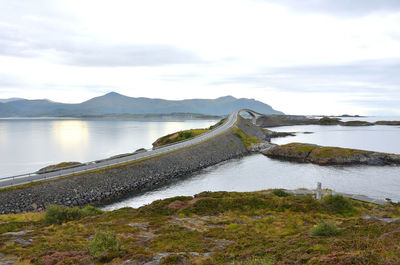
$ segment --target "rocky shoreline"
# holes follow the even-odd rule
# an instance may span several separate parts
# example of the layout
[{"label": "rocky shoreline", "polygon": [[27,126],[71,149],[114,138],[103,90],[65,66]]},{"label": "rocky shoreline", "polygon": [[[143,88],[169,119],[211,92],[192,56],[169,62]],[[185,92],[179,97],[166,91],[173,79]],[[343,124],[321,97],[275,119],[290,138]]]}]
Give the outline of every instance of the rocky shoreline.
[{"label": "rocky shoreline", "polygon": [[320,165],[400,165],[400,155],[369,151],[345,148],[333,147],[327,147],[310,144],[298,143],[291,143],[286,145],[276,146],[262,153],[271,158],[286,160],[305,163],[312,163]]},{"label": "rocky shoreline", "polygon": [[[80,206],[112,199],[117,199],[128,194],[149,190],[176,180],[199,170],[227,160],[244,156],[250,152],[239,138],[231,130],[210,140],[157,157],[116,167],[112,167],[78,175],[57,179],[20,188],[15,188],[0,190],[0,214],[32,211],[40,211],[52,204],[56,204],[68,206]],[[251,124],[241,118],[237,126],[247,134],[254,136],[262,141],[266,139],[266,134],[262,129]]]}]

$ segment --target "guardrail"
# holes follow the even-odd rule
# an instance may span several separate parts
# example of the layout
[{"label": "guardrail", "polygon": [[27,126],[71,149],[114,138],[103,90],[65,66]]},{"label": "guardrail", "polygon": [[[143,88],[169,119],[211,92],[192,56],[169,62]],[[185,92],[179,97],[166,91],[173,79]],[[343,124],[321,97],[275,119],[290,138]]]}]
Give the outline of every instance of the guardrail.
[{"label": "guardrail", "polygon": [[[139,159],[147,158],[156,155],[161,154],[165,151],[166,152],[170,151],[170,146],[176,146],[181,145],[186,142],[193,141],[202,138],[207,138],[206,136],[212,134],[217,130],[224,126],[229,122],[232,115],[236,114],[239,112],[234,112],[227,117],[223,123],[215,127],[211,130],[205,133],[196,136],[192,138],[186,139],[178,142],[165,145],[157,148],[151,149],[146,149],[146,151],[136,153],[134,152],[130,155],[122,157],[110,159],[99,160],[91,161],[84,163],[80,165],[74,165],[40,173],[36,172],[16,175],[8,177],[0,178],[0,184],[0,188],[4,188],[16,185],[21,185],[33,182],[55,178],[57,178],[64,175],[68,175],[80,173],[93,170],[100,169],[132,161]],[[12,183],[17,179],[35,177],[40,175],[40,178],[32,178],[24,182]],[[9,183],[6,185],[1,185],[3,183],[8,181]],[[78,169],[83,167],[85,167],[84,171]],[[76,169],[78,170],[68,170],[70,169]],[[113,164],[112,161],[116,161]]]}]

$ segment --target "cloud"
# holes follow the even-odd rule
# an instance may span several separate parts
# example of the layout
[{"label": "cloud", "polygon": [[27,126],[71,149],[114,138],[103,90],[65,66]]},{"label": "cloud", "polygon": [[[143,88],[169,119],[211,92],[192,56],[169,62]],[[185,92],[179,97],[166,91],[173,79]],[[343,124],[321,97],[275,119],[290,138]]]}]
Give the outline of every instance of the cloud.
[{"label": "cloud", "polygon": [[55,39],[51,37],[34,38],[20,34],[9,27],[0,26],[0,55],[6,56],[46,58],[53,62],[72,65],[83,66],[155,66],[174,64],[190,64],[203,63],[203,61],[192,52],[169,45],[155,44],[145,45],[131,44],[111,44],[92,42],[85,42],[73,40],[66,38]]},{"label": "cloud", "polygon": [[246,84],[255,87],[276,87],[282,90],[301,92],[372,92],[381,93],[384,91],[390,91],[399,93],[400,75],[397,74],[400,67],[400,59],[386,59],[382,60],[376,60],[362,61],[338,65],[318,65],[304,66],[282,67],[269,67],[247,75],[227,77],[216,81],[212,84],[218,84],[237,83]]},{"label": "cloud", "polygon": [[361,16],[366,15],[377,12],[396,12],[400,11],[400,1],[396,0],[277,0],[264,0],[271,3],[278,4],[282,4],[287,7],[296,11],[309,12],[322,13],[326,13],[334,15],[345,16]]},{"label": "cloud", "polygon": [[49,62],[80,66],[150,66],[157,66],[173,64],[189,64],[202,63],[202,60],[191,51],[162,43],[152,44],[141,44],[124,41],[120,43],[109,40],[100,40],[89,34],[82,28],[82,24],[73,17],[69,16],[65,13],[58,12],[56,8],[50,4],[44,4],[43,10],[24,0],[21,4],[10,3],[6,8],[0,11],[0,56],[10,56],[26,58],[43,58]]}]

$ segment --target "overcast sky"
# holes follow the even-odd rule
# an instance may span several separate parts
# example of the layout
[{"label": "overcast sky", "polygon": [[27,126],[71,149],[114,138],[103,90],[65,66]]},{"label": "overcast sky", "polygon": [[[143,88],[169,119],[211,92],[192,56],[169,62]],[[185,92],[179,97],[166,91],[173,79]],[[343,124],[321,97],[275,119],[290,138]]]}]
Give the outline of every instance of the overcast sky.
[{"label": "overcast sky", "polygon": [[394,0],[225,0],[179,1],[88,0],[82,1],[0,0],[0,98],[21,97],[30,99],[43,98],[63,102],[80,102],[111,91],[134,97],[146,97],[172,99],[199,98],[213,98],[228,95],[258,99],[287,114],[331,114],[400,115],[400,0]]}]

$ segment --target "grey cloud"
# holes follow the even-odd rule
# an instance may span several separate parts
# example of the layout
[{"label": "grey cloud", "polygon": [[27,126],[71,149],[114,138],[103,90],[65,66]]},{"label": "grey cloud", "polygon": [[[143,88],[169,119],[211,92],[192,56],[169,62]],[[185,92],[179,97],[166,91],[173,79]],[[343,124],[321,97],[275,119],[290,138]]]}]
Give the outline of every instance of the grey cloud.
[{"label": "grey cloud", "polygon": [[22,4],[13,2],[7,5],[4,9],[0,8],[0,55],[6,56],[29,57],[44,57],[48,60],[52,60],[59,63],[82,66],[156,66],[172,64],[187,64],[202,63],[201,59],[196,56],[193,52],[168,45],[159,44],[155,45],[120,44],[101,42],[95,40],[85,35],[85,31],[80,28],[79,23],[75,22],[73,17],[65,17],[66,15],[62,13],[57,13],[57,9],[51,7],[51,3],[43,3],[43,10],[27,1],[21,1]]},{"label": "grey cloud", "polygon": [[[39,57],[48,54],[55,60],[59,60],[59,62],[72,65],[87,66],[156,66],[172,64],[185,64],[202,63],[202,60],[197,57],[194,53],[168,45],[156,44],[158,45],[124,45],[77,41],[71,39],[79,39],[80,36],[72,36],[71,38],[61,37],[59,38],[30,36],[29,33],[25,36],[19,32],[9,27],[0,25],[0,55],[7,56],[30,57]],[[49,32],[48,36],[53,35]]]},{"label": "grey cloud", "polygon": [[325,65],[265,68],[259,71],[249,75],[228,77],[216,81],[212,84],[240,83],[245,85],[257,87],[275,87],[281,90],[300,92],[330,92],[334,93],[338,92],[359,93],[368,92],[380,93],[384,92],[400,94],[400,75],[398,74],[400,69],[400,59],[394,59],[392,60],[385,60],[365,61],[339,65]]},{"label": "grey cloud", "polygon": [[264,0],[276,4],[282,4],[296,11],[311,12],[326,13],[343,16],[360,16],[365,15],[376,12],[395,12],[400,11],[400,1],[396,0]]}]

